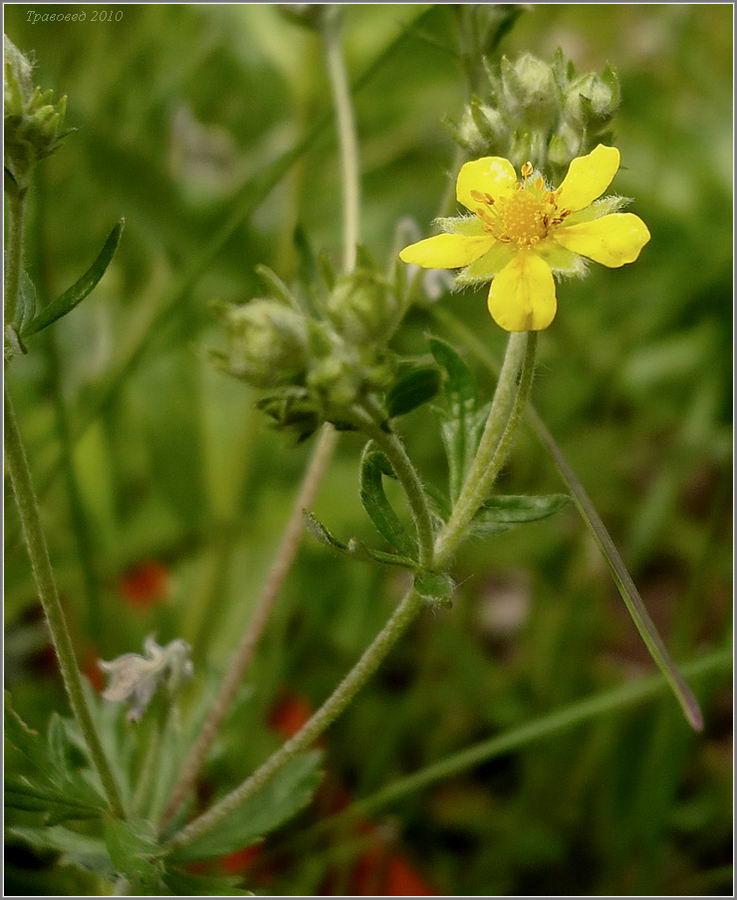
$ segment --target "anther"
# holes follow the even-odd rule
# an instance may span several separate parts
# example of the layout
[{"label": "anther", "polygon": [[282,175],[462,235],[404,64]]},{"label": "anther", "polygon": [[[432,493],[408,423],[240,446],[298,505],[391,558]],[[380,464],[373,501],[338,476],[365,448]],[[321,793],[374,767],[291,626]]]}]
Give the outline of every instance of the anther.
[{"label": "anther", "polygon": [[526,178],[532,174],[534,170],[532,164],[528,160],[522,167],[520,171],[522,176]]}]

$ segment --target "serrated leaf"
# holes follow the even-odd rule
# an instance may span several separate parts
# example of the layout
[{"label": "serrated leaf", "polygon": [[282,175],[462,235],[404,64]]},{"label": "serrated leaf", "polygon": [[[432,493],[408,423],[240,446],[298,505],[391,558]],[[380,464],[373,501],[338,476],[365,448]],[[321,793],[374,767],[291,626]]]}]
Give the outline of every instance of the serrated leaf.
[{"label": "serrated leaf", "polygon": [[364,508],[378,531],[401,555],[414,559],[418,556],[414,539],[407,533],[403,524],[391,506],[384,492],[382,479],[389,464],[384,454],[379,451],[373,441],[369,441],[363,451],[360,472],[360,495]]},{"label": "serrated leaf", "polygon": [[174,852],[172,859],[178,862],[205,859],[238,850],[256,842],[291,818],[309,803],[323,775],[318,769],[322,753],[316,750],[296,756],[261,790],[227,816],[214,828],[192,843],[180,848]]},{"label": "serrated leaf", "polygon": [[122,218],[113,228],[94,262],[78,281],[60,296],[45,307],[39,314],[35,316],[23,330],[22,337],[27,337],[39,332],[74,309],[78,304],[88,296],[104,275],[117,249],[124,226],[124,221]]},{"label": "serrated leaf", "polygon": [[237,875],[206,875],[194,874],[178,867],[173,867],[164,873],[162,880],[173,896],[253,896],[253,892],[248,891],[239,887],[242,881],[241,877]]},{"label": "serrated leaf", "polygon": [[389,417],[405,415],[433,398],[439,390],[441,377],[438,368],[434,366],[417,366],[401,374],[387,393],[386,402]]},{"label": "serrated leaf", "polygon": [[160,893],[159,889],[164,871],[164,864],[161,857],[164,851],[156,844],[153,824],[143,819],[137,818],[126,821],[108,818],[104,829],[105,845],[116,871],[124,876],[131,884],[131,893]]},{"label": "serrated leaf", "polygon": [[418,594],[427,602],[434,605],[451,606],[455,588],[455,584],[450,576],[445,573],[438,573],[426,571],[416,573],[414,581],[414,587]]},{"label": "serrated leaf", "polygon": [[479,405],[475,380],[469,368],[454,348],[446,342],[433,336],[429,341],[432,354],[444,373],[442,385],[447,408],[441,412],[441,435],[446,452],[449,470],[449,492],[452,503],[456,501],[459,495],[467,472],[476,452],[485,417],[479,415]]},{"label": "serrated leaf", "polygon": [[472,523],[473,534],[488,536],[502,533],[520,524],[538,521],[551,516],[570,504],[571,500],[567,494],[553,494],[549,495],[501,495],[492,497],[486,500],[478,511]]},{"label": "serrated leaf", "polygon": [[73,854],[96,855],[106,855],[106,848],[102,839],[78,833],[62,826],[36,828],[28,827],[12,827],[6,830],[8,834],[19,839],[35,849],[43,851],[54,851]]}]

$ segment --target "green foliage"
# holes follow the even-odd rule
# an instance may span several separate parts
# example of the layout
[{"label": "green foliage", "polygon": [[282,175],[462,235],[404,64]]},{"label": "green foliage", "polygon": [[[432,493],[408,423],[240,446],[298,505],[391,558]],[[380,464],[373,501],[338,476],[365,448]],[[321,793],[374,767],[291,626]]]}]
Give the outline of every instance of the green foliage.
[{"label": "green foliage", "polygon": [[310,751],[294,758],[263,788],[206,834],[173,853],[172,860],[180,862],[205,859],[246,847],[263,839],[265,835],[277,828],[303,808],[311,799],[322,777],[319,767],[322,755],[320,751]]},{"label": "green foliage", "polygon": [[438,392],[440,385],[440,372],[435,366],[414,366],[399,374],[396,380],[387,393],[386,404],[389,417],[405,415],[433,398]]},{"label": "green foliage", "polygon": [[447,457],[449,473],[449,494],[452,503],[457,500],[466,475],[476,452],[488,410],[485,406],[480,408],[475,381],[471,372],[455,349],[447,342],[434,336],[430,341],[430,348],[438,364],[444,372],[443,393],[446,404],[445,410],[439,411],[441,434]]},{"label": "green foliage", "polygon": [[364,508],[379,534],[396,550],[402,555],[414,559],[418,556],[415,539],[410,536],[401,520],[386,497],[383,484],[383,476],[396,477],[388,460],[371,440],[364,447],[360,467],[360,497]]},{"label": "green foliage", "polygon": [[522,495],[518,496],[498,495],[486,500],[475,516],[472,527],[475,534],[485,536],[500,534],[520,524],[538,521],[550,517],[571,503],[569,496],[564,494],[552,494],[541,496]]},{"label": "green foliage", "polygon": [[126,220],[121,219],[112,229],[95,260],[86,272],[68,289],[55,300],[50,303],[37,315],[21,328],[21,337],[28,337],[39,332],[69,313],[91,293],[107,270],[117,249]]}]

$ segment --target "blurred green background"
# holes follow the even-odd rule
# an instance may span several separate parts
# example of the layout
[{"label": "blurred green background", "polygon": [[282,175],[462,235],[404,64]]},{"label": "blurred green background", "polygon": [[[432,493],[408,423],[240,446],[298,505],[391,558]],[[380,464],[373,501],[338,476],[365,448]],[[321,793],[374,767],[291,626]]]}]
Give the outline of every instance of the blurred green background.
[{"label": "blurred green background", "polygon": [[[43,298],[56,296],[88,266],[117,218],[128,221],[115,262],[93,295],[14,365],[8,379],[40,489],[52,555],[83,664],[140,649],[146,633],[191,641],[199,686],[214,682],[250,615],[310,449],[270,430],[254,409],[255,393],[211,368],[205,350],[220,340],[209,304],[264,294],[253,267],[263,261],[291,281],[305,268],[304,243],[338,257],[340,204],[336,139],[327,127],[261,203],[257,192],[275,161],[331,108],[319,39],[271,5],[125,5],[121,21],[90,21],[94,6],[5,6],[5,31],[22,51],[36,54],[36,83],[69,96],[69,124],[78,129],[43,167],[30,214],[28,263]],[[637,894],[731,894],[731,700],[724,671],[694,684],[707,716],[704,735],[693,735],[667,694],[510,753],[374,813],[369,827],[307,838],[296,853],[288,843],[333,809],[470,744],[653,670],[606,568],[573,507],[553,519],[468,545],[458,559],[459,596],[452,610],[423,615],[354,705],[327,734],[327,779],[315,805],[270,839],[260,857],[227,861],[258,893]],[[686,660],[729,641],[731,566],[732,7],[728,5],[555,5],[525,7],[499,49],[511,57],[526,50],[548,59],[559,45],[582,71],[615,65],[622,80],[623,104],[614,126],[624,162],[613,188],[631,198],[654,236],[636,265],[613,271],[594,266],[589,277],[560,286],[558,319],[542,337],[534,401],[595,502],[676,659]],[[459,117],[465,94],[448,6],[365,4],[344,9],[348,67],[354,79],[383,53],[377,72],[355,98],[362,167],[364,243],[379,260],[389,258],[397,221],[411,216],[425,234],[447,183],[455,147],[441,120]],[[210,791],[234,785],[277,744],[289,718],[319,705],[385,620],[402,588],[401,578],[339,559],[307,537],[207,776]],[[12,506],[6,505],[6,683],[27,720],[40,726],[51,708],[65,709]],[[356,494],[359,440],[347,435],[321,491],[315,511],[338,534],[374,540]],[[84,875],[11,846],[5,887],[12,893],[83,893],[96,889]],[[560,491],[560,479],[541,445],[525,430],[499,487],[506,493]],[[426,407],[404,419],[403,432],[425,478],[441,485],[445,466],[434,418]],[[60,407],[76,434],[122,364],[127,369],[72,452],[80,496],[71,500],[60,459]],[[488,317],[481,291],[443,298],[498,357],[505,338]],[[422,310],[412,312],[396,344],[405,353],[423,353],[428,330],[447,336]],[[207,249],[223,221],[253,206],[211,261]],[[85,23],[29,22],[29,12],[87,12]]]}]

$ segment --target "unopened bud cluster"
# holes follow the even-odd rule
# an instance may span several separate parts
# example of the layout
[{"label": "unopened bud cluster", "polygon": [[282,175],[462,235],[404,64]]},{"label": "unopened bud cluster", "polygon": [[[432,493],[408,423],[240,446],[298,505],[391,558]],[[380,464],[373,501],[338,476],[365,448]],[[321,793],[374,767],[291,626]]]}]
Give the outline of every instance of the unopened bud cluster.
[{"label": "unopened bud cluster", "polygon": [[27,187],[30,174],[35,164],[55,151],[67,132],[63,131],[66,108],[66,96],[53,103],[53,90],[42,91],[32,83],[32,66],[29,60],[6,36],[4,42],[4,159],[6,168],[20,189]]},{"label": "unopened bud cluster", "polygon": [[590,152],[598,143],[610,143],[608,128],[620,102],[620,89],[616,73],[608,66],[600,73],[576,74],[573,64],[558,51],[551,65],[526,52],[513,62],[503,57],[498,71],[487,70],[490,91],[487,97],[474,97],[465,109],[459,123],[451,127],[456,139],[468,152],[477,157],[491,155],[507,157],[516,167],[530,160],[539,169],[554,177],[561,175],[572,159]]},{"label": "unopened bud cluster", "polygon": [[395,367],[386,346],[399,322],[401,305],[393,288],[380,276],[368,269],[359,269],[349,275],[338,278],[320,301],[318,315],[309,315],[299,308],[274,299],[255,299],[241,306],[228,306],[220,310],[226,331],[225,350],[212,352],[212,358],[220,368],[258,388],[272,391],[258,403],[277,426],[296,430],[302,438],[308,436],[325,420],[341,427],[347,412],[362,396],[386,389]]}]

